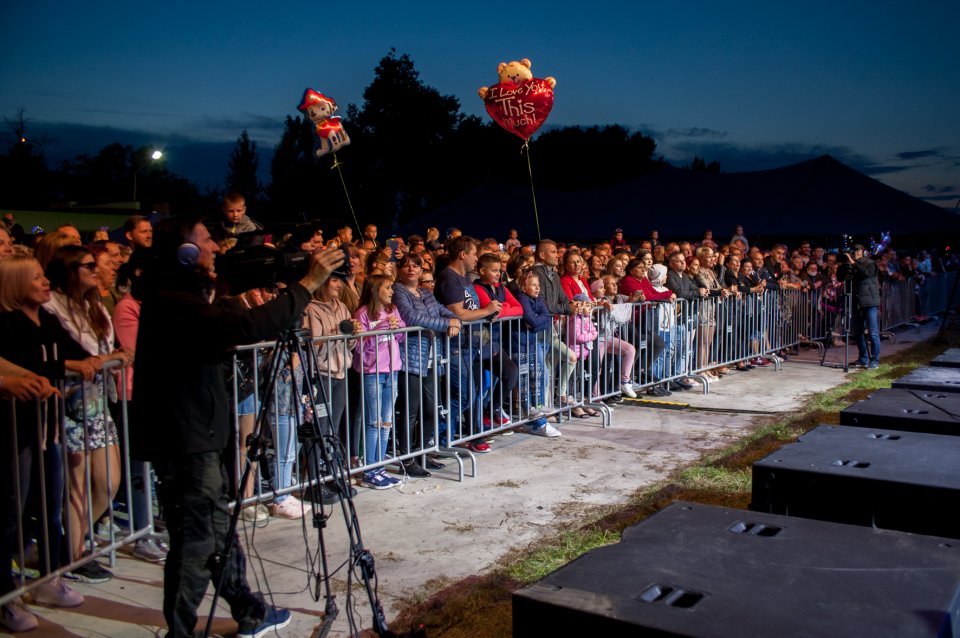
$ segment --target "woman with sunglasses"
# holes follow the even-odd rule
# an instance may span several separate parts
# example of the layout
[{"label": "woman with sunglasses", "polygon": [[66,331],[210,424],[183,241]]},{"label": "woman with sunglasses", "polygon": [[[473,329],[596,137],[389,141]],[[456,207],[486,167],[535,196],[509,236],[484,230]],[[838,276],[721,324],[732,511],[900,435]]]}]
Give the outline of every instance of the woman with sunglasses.
[{"label": "woman with sunglasses", "polygon": [[[47,266],[46,274],[52,289],[51,299],[44,305],[58,320],[71,339],[87,356],[88,367],[82,372],[82,379],[68,379],[64,389],[67,455],[69,470],[70,499],[68,516],[71,559],[75,560],[81,557],[88,528],[87,501],[91,503],[90,517],[96,521],[104,514],[110,501],[116,494],[122,473],[116,428],[100,392],[104,390],[116,400],[116,389],[111,378],[104,379],[101,369],[105,363],[118,359],[124,367],[130,364],[130,357],[122,350],[114,350],[114,333],[111,321],[99,298],[96,260],[89,250],[81,246],[68,245],[59,248]],[[73,575],[83,582],[104,582],[113,576],[110,572],[92,561],[74,571]],[[89,466],[90,490],[88,494],[86,478]]]}]

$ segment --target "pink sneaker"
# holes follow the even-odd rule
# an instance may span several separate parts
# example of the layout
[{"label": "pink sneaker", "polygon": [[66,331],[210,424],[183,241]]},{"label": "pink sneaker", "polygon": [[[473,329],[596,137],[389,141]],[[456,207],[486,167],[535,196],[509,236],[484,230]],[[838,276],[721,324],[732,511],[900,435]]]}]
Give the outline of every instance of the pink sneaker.
[{"label": "pink sneaker", "polygon": [[289,496],[281,502],[269,504],[269,509],[270,515],[279,518],[294,520],[302,518],[311,511],[312,507],[304,504],[295,497]]},{"label": "pink sneaker", "polygon": [[3,605],[0,609],[0,626],[14,633],[24,632],[32,630],[37,628],[39,623],[37,617],[31,613],[23,603],[19,600],[15,600]]},{"label": "pink sneaker", "polygon": [[35,604],[51,607],[67,608],[80,606],[85,600],[82,594],[70,588],[63,578],[58,577],[39,586],[33,593],[33,599]]}]

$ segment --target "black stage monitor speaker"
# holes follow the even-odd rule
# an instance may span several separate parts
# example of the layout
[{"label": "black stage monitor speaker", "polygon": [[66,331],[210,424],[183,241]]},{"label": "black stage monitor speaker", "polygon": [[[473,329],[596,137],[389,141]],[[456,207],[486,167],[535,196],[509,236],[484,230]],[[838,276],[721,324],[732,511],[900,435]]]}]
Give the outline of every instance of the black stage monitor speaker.
[{"label": "black stage monitor speaker", "polygon": [[914,390],[924,390],[940,392],[960,393],[960,369],[941,367],[919,367],[890,384],[895,388]]},{"label": "black stage monitor speaker", "polygon": [[960,348],[952,348],[947,350],[942,354],[930,361],[930,365],[936,367],[960,368]]},{"label": "black stage monitor speaker", "polygon": [[515,638],[632,636],[740,638],[749,637],[806,638],[957,636],[960,629],[960,544],[948,539],[678,502],[624,532],[621,543],[594,550],[513,595],[513,631]]},{"label": "black stage monitor speaker", "polygon": [[858,427],[821,425],[753,465],[752,510],[955,538],[960,537],[960,471],[960,437]]},{"label": "black stage monitor speaker", "polygon": [[840,412],[840,424],[865,427],[877,427],[898,430],[955,436],[960,435],[960,393],[948,393],[924,390],[882,389],[876,391],[867,398],[852,405]]}]

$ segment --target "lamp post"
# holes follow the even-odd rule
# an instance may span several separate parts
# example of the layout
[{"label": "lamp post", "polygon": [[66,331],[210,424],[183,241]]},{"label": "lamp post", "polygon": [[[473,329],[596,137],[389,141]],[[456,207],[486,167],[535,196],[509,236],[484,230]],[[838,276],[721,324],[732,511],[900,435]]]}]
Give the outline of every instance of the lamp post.
[{"label": "lamp post", "polygon": [[133,196],[132,201],[137,202],[137,178],[139,173],[149,162],[151,160],[155,161],[160,159],[164,156],[161,150],[154,150],[151,154],[149,160],[145,161],[136,168],[133,178]]}]

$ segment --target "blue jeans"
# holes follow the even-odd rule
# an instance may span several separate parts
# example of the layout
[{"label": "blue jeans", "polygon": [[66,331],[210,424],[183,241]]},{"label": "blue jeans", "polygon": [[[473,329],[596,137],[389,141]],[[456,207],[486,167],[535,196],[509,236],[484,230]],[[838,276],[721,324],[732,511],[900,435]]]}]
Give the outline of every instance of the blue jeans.
[{"label": "blue jeans", "polygon": [[[529,368],[529,380],[531,400],[532,407],[543,408],[546,404],[546,385],[547,371],[545,361],[544,344],[537,342],[534,347],[534,358],[532,364]],[[528,359],[528,365],[530,365],[530,359]]]},{"label": "blue jeans", "polygon": [[[292,485],[292,476],[299,449],[299,442],[295,431],[296,421],[294,416],[282,414],[271,415],[273,422],[276,466],[275,485],[277,491]],[[279,503],[285,500],[289,495],[276,496],[275,502]]]},{"label": "blue jeans", "polygon": [[[479,380],[474,373],[474,364],[477,359],[477,350],[466,347],[462,348],[454,347],[451,340],[448,371],[450,388],[450,413],[449,417],[452,426],[451,431],[458,437],[461,433],[459,425],[465,418],[469,421],[472,415],[473,426],[479,426],[479,414],[472,408],[471,401],[476,394],[476,385]],[[464,430],[463,434],[472,433],[473,427],[468,423]]]},{"label": "blue jeans", "polygon": [[[863,362],[879,362],[880,350],[880,334],[878,316],[879,308],[875,306],[862,308],[855,306],[854,308],[851,326],[857,335],[857,342],[859,353],[858,361]],[[865,331],[869,331],[869,345],[867,339]]]},{"label": "blue jeans", "polygon": [[668,329],[657,332],[664,343],[664,348],[653,364],[653,376],[657,379],[661,379],[667,376],[672,376],[673,370],[674,351],[676,347],[676,342],[672,330]]},{"label": "blue jeans", "polygon": [[[37,446],[26,446],[17,455],[8,444],[2,454],[3,462],[0,466],[0,560],[5,567],[0,570],[0,595],[15,590],[16,585],[9,567],[12,558],[18,559],[18,531],[26,537],[34,536],[38,541],[40,574],[47,574],[48,558],[51,571],[60,567],[60,550],[62,535],[62,509],[64,486],[64,477],[61,446],[48,441],[46,450],[39,452]],[[47,517],[47,544],[44,543],[43,530],[38,528],[43,524],[42,508],[45,504]],[[43,455],[43,468],[46,493],[41,494],[39,453]],[[20,484],[16,485],[14,464],[19,471]],[[36,518],[36,525],[29,525],[30,518]],[[22,510],[18,511],[17,502],[18,496]],[[18,523],[22,523],[24,528],[18,529]]]},{"label": "blue jeans", "polygon": [[394,419],[394,405],[397,393],[398,372],[387,373],[363,374],[365,417],[365,464],[373,464],[381,461],[385,458],[391,427],[380,427],[383,423],[392,424]]}]

